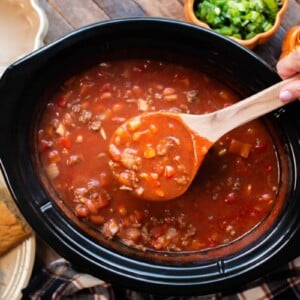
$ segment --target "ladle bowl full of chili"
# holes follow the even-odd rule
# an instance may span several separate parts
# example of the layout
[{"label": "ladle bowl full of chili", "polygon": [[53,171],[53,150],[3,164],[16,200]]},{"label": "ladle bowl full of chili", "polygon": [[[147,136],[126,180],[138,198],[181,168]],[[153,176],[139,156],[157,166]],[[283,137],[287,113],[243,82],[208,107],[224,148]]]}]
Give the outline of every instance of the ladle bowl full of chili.
[{"label": "ladle bowl full of chili", "polygon": [[[299,141],[298,103],[293,103],[261,119],[252,121],[226,134],[211,147],[198,174],[183,195],[167,202],[141,201],[130,193],[125,185],[121,190],[110,166],[109,143],[115,130],[127,120],[141,114],[160,111],[190,114],[203,114],[229,106],[279,81],[279,77],[259,58],[233,41],[208,30],[177,21],[146,18],[136,18],[103,22],[80,29],[16,63],[5,72],[0,82],[1,104],[1,163],[9,186],[18,205],[28,221],[41,237],[82,272],[88,272],[110,282],[134,289],[168,295],[203,294],[235,287],[260,275],[296,255],[296,241],[299,236],[299,200],[299,183],[297,179],[300,164]],[[146,141],[143,155],[149,159],[175,147],[178,141],[167,139],[154,147]],[[157,164],[155,172],[138,176],[147,176],[157,192],[161,183],[156,176],[162,172],[167,176],[172,176],[174,170],[168,166],[168,161],[164,166]],[[144,139],[143,134],[149,131],[158,136],[170,125],[160,121],[156,126],[146,127],[135,135],[134,139]],[[180,162],[185,153],[173,157],[177,170],[186,171]],[[139,164],[129,150],[126,154],[126,163],[134,166]],[[124,183],[132,178],[123,176]]]},{"label": "ladle bowl full of chili", "polygon": [[109,164],[112,172],[120,185],[120,189],[127,190],[138,198],[153,201],[166,201],[174,199],[184,194],[191,184],[207,154],[214,143],[222,138],[226,133],[287,104],[279,99],[280,89],[292,81],[299,80],[299,75],[282,81],[239,102],[213,112],[196,115],[187,113],[156,112],[144,113],[128,120],[118,128],[112,135],[108,150],[111,157]]}]

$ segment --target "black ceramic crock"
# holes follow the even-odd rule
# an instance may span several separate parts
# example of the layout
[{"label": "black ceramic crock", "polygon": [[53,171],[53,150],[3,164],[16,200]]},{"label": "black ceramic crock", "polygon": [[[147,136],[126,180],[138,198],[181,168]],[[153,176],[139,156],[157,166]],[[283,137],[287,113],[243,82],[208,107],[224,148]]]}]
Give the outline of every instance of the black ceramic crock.
[{"label": "black ceramic crock", "polygon": [[279,81],[277,74],[264,62],[248,50],[228,39],[210,31],[192,25],[170,20],[143,18],[114,20],[96,24],[80,29],[32,54],[10,66],[0,81],[0,117],[1,142],[0,153],[2,170],[10,190],[18,206],[37,234],[82,272],[88,272],[105,280],[124,287],[157,294],[172,295],[197,295],[238,288],[242,284],[259,277],[298,255],[299,251],[300,223],[300,184],[299,180],[300,160],[300,103],[295,102],[269,115],[268,119],[275,126],[287,162],[288,180],[284,206],[275,223],[261,236],[241,250],[223,257],[196,260],[186,263],[185,257],[190,254],[175,254],[173,260],[166,260],[154,255],[145,256],[137,251],[96,239],[80,228],[77,223],[72,221],[51,198],[53,194],[43,184],[36,165],[38,158],[35,152],[36,125],[43,105],[52,92],[67,76],[100,60],[123,55],[137,54],[142,56],[148,48],[163,55],[162,59],[166,59],[169,52],[182,55],[197,63],[201,63],[208,70],[214,70],[214,75],[221,79],[230,81],[233,87],[241,92],[241,96],[247,96]]}]

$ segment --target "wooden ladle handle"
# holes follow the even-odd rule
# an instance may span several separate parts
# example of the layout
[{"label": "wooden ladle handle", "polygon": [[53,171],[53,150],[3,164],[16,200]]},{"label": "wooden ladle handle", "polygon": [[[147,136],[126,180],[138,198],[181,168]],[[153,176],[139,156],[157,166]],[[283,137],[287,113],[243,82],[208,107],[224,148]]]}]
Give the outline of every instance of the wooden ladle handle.
[{"label": "wooden ladle handle", "polygon": [[217,140],[226,133],[237,127],[242,125],[259,117],[283,106],[287,104],[279,99],[279,93],[284,86],[289,83],[296,80],[300,80],[300,76],[299,74],[291,78],[280,82],[235,104],[220,110],[204,115],[189,115],[181,114],[181,116],[184,121],[190,128],[201,136],[206,138],[213,142]]}]

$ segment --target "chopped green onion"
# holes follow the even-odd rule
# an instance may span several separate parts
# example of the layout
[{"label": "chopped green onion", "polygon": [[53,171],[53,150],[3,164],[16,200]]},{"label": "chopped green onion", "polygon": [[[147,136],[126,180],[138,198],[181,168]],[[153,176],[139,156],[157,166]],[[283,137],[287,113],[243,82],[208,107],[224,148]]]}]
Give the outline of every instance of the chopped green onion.
[{"label": "chopped green onion", "polygon": [[242,39],[249,39],[259,33],[267,31],[273,26],[277,13],[282,5],[280,0],[228,0],[230,1],[222,0],[201,0],[195,2],[195,14],[197,18],[206,23],[213,29],[223,35],[232,36]]}]

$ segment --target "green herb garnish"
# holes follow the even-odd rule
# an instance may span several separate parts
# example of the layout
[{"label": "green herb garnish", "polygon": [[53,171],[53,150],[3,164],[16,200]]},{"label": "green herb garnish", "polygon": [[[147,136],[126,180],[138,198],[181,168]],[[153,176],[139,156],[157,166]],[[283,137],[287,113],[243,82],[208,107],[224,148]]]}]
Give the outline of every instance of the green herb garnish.
[{"label": "green herb garnish", "polygon": [[233,1],[219,0],[205,0],[196,2],[195,9],[195,14],[197,18],[206,23],[213,29],[221,34],[234,37],[245,40],[249,39],[259,33],[267,31],[272,27],[275,21],[276,15],[282,5],[280,0],[237,0]]}]

